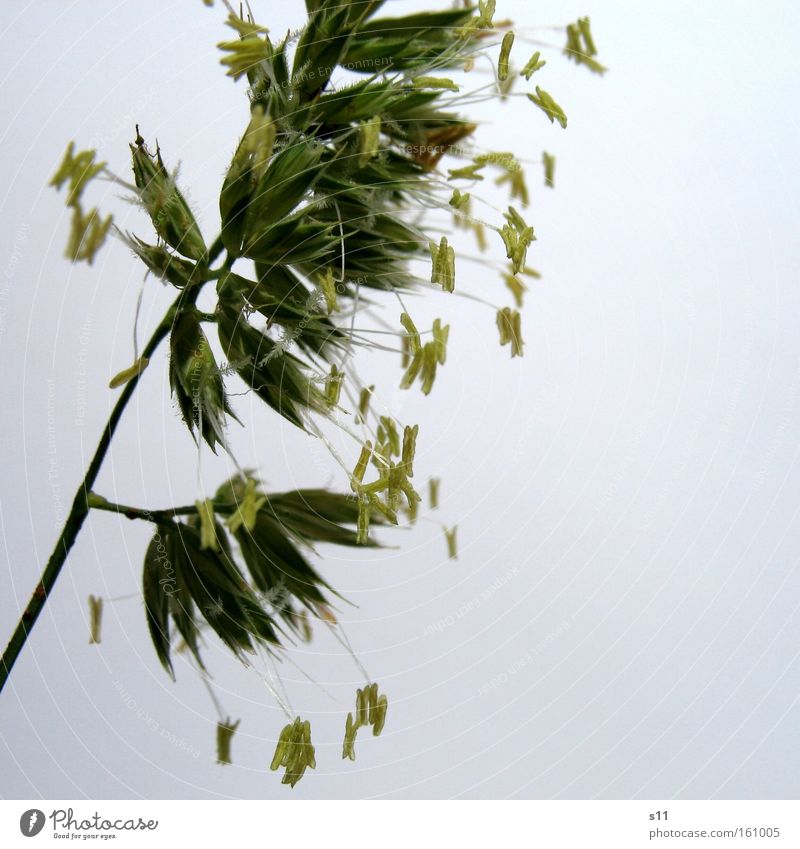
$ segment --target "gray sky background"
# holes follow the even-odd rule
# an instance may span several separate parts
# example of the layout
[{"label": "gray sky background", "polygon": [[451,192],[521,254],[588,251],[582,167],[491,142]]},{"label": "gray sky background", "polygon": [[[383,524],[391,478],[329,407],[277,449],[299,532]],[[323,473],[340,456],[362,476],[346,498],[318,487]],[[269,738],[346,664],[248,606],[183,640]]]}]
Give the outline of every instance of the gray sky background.
[{"label": "gray sky background", "polygon": [[[313,721],[318,764],[291,797],[795,798],[800,790],[799,474],[800,296],[798,289],[798,8],[792,3],[499,2],[498,14],[531,26],[562,24],[589,13],[607,75],[601,80],[548,49],[541,83],[566,107],[570,128],[553,127],[525,98],[481,106],[480,144],[530,159],[531,217],[539,238],[528,256],[545,277],[531,287],[523,317],[526,357],[513,361],[498,345],[492,310],[464,299],[426,298],[420,316],[445,315],[452,325],[448,360],[429,399],[414,391],[382,398],[385,408],[421,425],[417,469],[442,478],[442,507],[411,530],[382,536],[401,547],[377,553],[325,551],[324,575],[358,606],[342,608],[342,619],[357,654],[391,701],[383,737],[358,740],[356,764],[340,760],[342,725],[361,680],[347,652],[325,635],[290,656],[331,695],[308,683],[288,661],[280,672],[294,706]],[[62,259],[69,221],[60,195],[45,187],[69,139],[96,148],[124,176],[135,121],[175,164],[207,237],[216,233],[218,184],[248,115],[243,90],[222,74],[214,44],[226,36],[222,10],[193,2],[15,2],[0,5],[0,198],[0,331],[2,642],[34,586],[114,399],[107,380],[132,361],[131,327],[143,274],[124,246],[114,241],[90,269]],[[257,672],[240,668],[212,642],[206,652],[225,711],[241,721],[230,767],[214,765],[215,713],[201,681],[181,662],[176,685],[160,669],[148,637],[139,598],[107,604],[102,646],[87,646],[87,596],[137,594],[148,529],[103,513],[91,517],[0,702],[0,793],[6,797],[290,797],[267,767],[283,718]],[[193,501],[198,494],[197,452],[170,403],[163,354],[152,364],[126,416],[96,489],[111,498],[152,508]],[[241,464],[260,468],[272,488],[346,483],[322,447],[241,396],[235,409],[254,425],[231,433]],[[95,182],[87,197],[144,237],[151,233],[140,211],[118,199],[118,188]],[[500,305],[510,302],[494,272],[462,260],[457,286]],[[301,21],[302,3],[255,3],[256,17],[277,33]],[[172,292],[146,281],[139,335],[150,332]],[[212,490],[231,469],[205,451],[199,479]],[[537,164],[543,148],[557,154],[556,191],[545,190]],[[459,524],[460,559],[447,561],[441,523]],[[364,374],[400,375],[397,360],[367,355]],[[513,54],[519,66],[534,47],[519,40]],[[562,35],[528,33],[561,47]]]}]

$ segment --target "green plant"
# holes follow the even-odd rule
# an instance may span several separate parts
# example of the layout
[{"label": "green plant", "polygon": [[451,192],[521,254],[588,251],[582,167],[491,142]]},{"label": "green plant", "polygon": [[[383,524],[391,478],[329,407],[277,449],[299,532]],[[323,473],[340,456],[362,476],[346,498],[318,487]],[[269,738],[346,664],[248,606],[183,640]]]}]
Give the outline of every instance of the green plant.
[{"label": "green plant", "polygon": [[[176,638],[203,673],[200,633],[213,632],[240,660],[257,651],[286,652],[294,639],[309,640],[313,623],[338,628],[332,605],[337,594],[312,565],[314,544],[376,545],[371,528],[415,520],[421,498],[415,487],[414,455],[419,428],[370,411],[376,387],[361,385],[352,366],[359,348],[376,346],[354,322],[377,298],[397,301],[396,336],[403,364],[398,386],[430,393],[446,357],[450,326],[437,319],[430,330],[418,329],[402,297],[411,290],[437,289],[458,295],[458,258],[446,235],[432,240],[425,229],[432,210],[445,211],[457,227],[473,230],[480,251],[489,249],[487,232],[496,233],[507,260],[496,263],[516,306],[493,307],[501,345],[509,344],[512,357],[523,355],[520,312],[527,278],[539,277],[526,261],[535,233],[520,212],[530,199],[522,165],[513,153],[480,150],[473,139],[477,125],[456,111],[476,97],[510,98],[513,84],[540,73],[545,64],[536,51],[518,72],[514,70],[515,35],[509,22],[494,22],[495,0],[479,0],[478,5],[388,18],[378,16],[381,0],[306,0],[307,22],[301,30],[274,42],[265,27],[230,10],[227,22],[236,35],[219,45],[228,75],[248,83],[249,116],[220,190],[220,235],[207,242],[159,149],[149,147],[137,128],[131,149],[133,180],[126,188],[150,216],[156,239],[115,231],[154,276],[176,288],[175,300],[134,363],[110,381],[122,391],[69,513],[63,532],[3,657],[0,682],[2,688],[90,510],[109,511],[151,523],[155,531],[144,558],[143,591],[148,627],[157,656],[172,677]],[[159,344],[168,338],[171,391],[190,434],[214,451],[227,450],[226,421],[236,417],[227,389],[235,375],[287,422],[326,442],[319,420],[330,418],[355,438],[352,463],[333,452],[346,474],[349,492],[314,489],[268,493],[254,474],[242,472],[193,504],[154,511],[113,503],[92,489],[122,414]],[[73,212],[67,257],[91,263],[111,230],[112,218],[83,208],[83,193],[93,178],[110,173],[93,151],[77,152],[72,142],[51,184],[67,188],[66,202]],[[280,736],[271,767],[285,767],[284,782],[293,786],[316,761],[309,723],[292,716]],[[355,759],[355,732],[368,724],[377,736],[385,724],[388,702],[368,680],[346,722],[343,757]],[[474,187],[493,172],[513,203],[499,222],[477,216]],[[601,74],[587,18],[567,27],[567,55]],[[565,110],[538,85],[528,96],[552,122],[567,126]],[[498,53],[491,81],[468,95],[461,88],[491,51]],[[228,764],[237,722],[220,714],[217,761]],[[91,597],[92,642],[99,642],[103,600]],[[214,286],[217,306],[210,314],[196,307],[201,290]],[[218,363],[206,332],[216,332],[226,363]],[[544,153],[545,184],[553,186],[554,157]],[[450,557],[456,557],[456,527],[444,528]],[[429,480],[431,506],[438,504],[438,480]],[[416,272],[430,262],[430,282]]]}]

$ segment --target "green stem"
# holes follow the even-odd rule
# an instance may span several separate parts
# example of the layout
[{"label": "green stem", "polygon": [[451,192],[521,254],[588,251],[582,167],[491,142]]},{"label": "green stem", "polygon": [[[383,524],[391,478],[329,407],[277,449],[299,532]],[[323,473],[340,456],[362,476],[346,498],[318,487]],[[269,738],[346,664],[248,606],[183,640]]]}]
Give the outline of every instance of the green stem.
[{"label": "green stem", "polygon": [[[157,510],[150,510],[112,502],[94,493],[89,493],[88,508],[108,512],[113,512],[132,520],[141,520],[161,524],[169,522],[178,517],[196,515],[198,511],[196,506],[192,505],[181,506],[173,508]],[[239,506],[235,504],[220,504],[214,503],[214,512],[223,515],[233,513]]]},{"label": "green stem", "polygon": [[[51,592],[89,512],[88,498],[110,446],[111,441],[124,411],[138,384],[141,374],[136,374],[125,386],[110,416],[84,478],[77,491],[62,532],[46,565],[40,580],[19,620],[16,628],[0,661],[0,693],[4,688],[12,669],[32,630]],[[202,285],[183,290],[167,312],[141,353],[149,359],[168,333],[178,312],[185,306],[194,304]],[[222,248],[215,243],[208,256],[217,255]]]}]

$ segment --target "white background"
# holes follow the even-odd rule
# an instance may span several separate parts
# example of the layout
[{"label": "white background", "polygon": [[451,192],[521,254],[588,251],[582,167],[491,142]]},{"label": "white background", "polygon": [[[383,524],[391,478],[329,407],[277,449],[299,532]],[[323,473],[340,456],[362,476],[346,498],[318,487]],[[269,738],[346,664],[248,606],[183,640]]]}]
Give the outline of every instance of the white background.
[{"label": "white background", "polygon": [[[138,597],[107,605],[102,646],[87,646],[87,594],[115,597],[137,593],[148,529],[109,515],[92,515],[0,701],[0,793],[7,797],[148,797],[793,798],[800,790],[798,617],[800,361],[797,192],[798,12],[792,3],[503,2],[497,12],[528,26],[562,24],[589,13],[607,75],[601,80],[561,57],[562,34],[528,32],[551,44],[540,82],[566,108],[570,128],[554,127],[524,98],[476,107],[485,121],[477,140],[488,149],[513,149],[529,160],[536,242],[529,259],[545,275],[530,291],[524,314],[525,358],[512,361],[498,345],[492,310],[464,299],[435,298],[419,315],[445,317],[453,324],[448,360],[429,399],[415,391],[382,398],[387,408],[421,425],[417,469],[442,478],[442,507],[412,530],[383,537],[398,548],[376,553],[325,551],[324,575],[357,606],[340,613],[357,655],[390,698],[389,720],[381,739],[360,738],[356,764],[339,759],[344,717],[362,680],[347,652],[325,635],[290,657],[330,693],[321,692],[287,662],[280,671],[294,707],[313,722],[318,765],[291,794],[267,768],[283,718],[256,671],[241,669],[212,643],[206,652],[225,711],[242,722],[233,744],[234,766],[214,765],[215,711],[201,682],[183,662],[173,685],[157,664]],[[69,223],[62,196],[45,187],[69,139],[97,150],[113,170],[127,177],[135,121],[175,165],[207,238],[216,234],[218,184],[248,115],[242,87],[223,76],[214,44],[226,37],[222,10],[193,2],[40,2],[0,6],[0,173],[0,400],[3,642],[34,586],[114,399],[107,379],[132,361],[132,319],[143,273],[120,242],[107,246],[92,268],[70,265],[62,256]],[[125,418],[97,487],[107,497],[152,508],[190,502],[198,496],[197,452],[171,404],[162,355],[151,366]],[[346,483],[322,447],[242,396],[235,409],[253,425],[231,434],[241,464],[259,468],[271,487]],[[462,260],[457,287],[501,305],[511,302],[494,272]],[[120,201],[116,187],[96,182],[86,196],[146,238],[150,231],[140,211]],[[277,35],[302,20],[302,3],[255,3],[253,12]],[[151,278],[145,285],[140,335],[156,324],[173,294]],[[537,163],[544,148],[558,155],[555,192],[544,189]],[[205,451],[200,479],[213,489],[230,469]],[[367,355],[366,372],[399,379],[398,360]],[[459,523],[460,559],[447,561],[442,524]],[[519,66],[534,47],[519,39],[513,55]]]}]

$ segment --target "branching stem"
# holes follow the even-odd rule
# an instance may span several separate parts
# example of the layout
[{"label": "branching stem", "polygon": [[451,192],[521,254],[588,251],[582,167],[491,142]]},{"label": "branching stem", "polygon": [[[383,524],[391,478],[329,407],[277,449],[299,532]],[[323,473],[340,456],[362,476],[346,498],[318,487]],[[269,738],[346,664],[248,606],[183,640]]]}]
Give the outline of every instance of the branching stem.
[{"label": "branching stem", "polygon": [[[112,502],[90,492],[89,503],[89,508],[119,514],[131,520],[140,520],[158,523],[170,522],[178,517],[196,515],[198,511],[196,505],[188,505],[159,510],[150,510]],[[234,512],[239,507],[235,504],[221,505],[215,503],[214,508],[215,513],[223,515]]]},{"label": "branching stem", "polygon": [[[126,384],[109,417],[84,478],[78,488],[62,531],[37,585],[0,660],[0,693],[7,682],[13,667],[50,595],[90,510],[89,497],[123,413],[139,382],[141,374],[137,374]],[[155,330],[141,354],[149,359],[168,334],[179,311],[195,302],[201,288],[202,284],[182,290]],[[218,239],[208,253],[207,260],[209,266],[222,250],[222,242]]]}]

